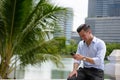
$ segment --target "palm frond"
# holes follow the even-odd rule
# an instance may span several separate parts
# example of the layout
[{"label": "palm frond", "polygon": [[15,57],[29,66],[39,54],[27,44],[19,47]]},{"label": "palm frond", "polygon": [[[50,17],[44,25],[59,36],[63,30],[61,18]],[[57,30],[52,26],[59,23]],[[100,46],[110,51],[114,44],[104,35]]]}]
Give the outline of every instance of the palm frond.
[{"label": "palm frond", "polygon": [[[64,15],[61,13],[67,9],[65,8],[59,7],[49,3],[48,0],[39,0],[38,3],[33,4],[33,0],[0,0],[0,53],[1,57],[0,72],[0,76],[1,74],[2,78],[6,78],[7,76],[14,68],[11,68],[15,65],[11,63],[12,56],[13,58],[15,54],[19,56],[17,60],[19,60],[19,58],[23,65],[30,64],[35,64],[39,62],[43,62],[47,60],[51,60],[57,64],[59,62],[60,62],[59,48],[59,44],[56,40],[52,40],[46,41],[46,37],[49,37],[47,32],[46,29],[53,30],[54,30],[57,24],[57,19],[58,21],[59,17],[58,15]],[[10,65],[11,64],[13,65]]]},{"label": "palm frond", "polygon": [[[41,45],[34,46],[30,48],[32,49],[28,49],[24,51],[26,52],[23,52],[24,49],[21,50],[23,51],[19,54],[22,56],[20,56],[20,60],[23,60],[20,62],[24,62],[22,64],[26,65],[26,63],[28,64],[32,63],[30,64],[35,63],[33,64],[37,63],[39,62],[37,61],[42,62],[46,61],[50,59],[50,60],[54,61],[53,58],[54,60],[56,56],[56,59],[58,57],[57,63],[58,62],[60,62],[61,58],[60,60],[58,53],[59,55],[59,46],[60,44],[55,40],[52,40],[48,41],[46,43],[46,41],[42,43],[38,43]],[[38,59],[35,58],[38,56],[40,56],[40,58]],[[47,56],[48,54],[48,57],[45,57],[45,54]],[[30,61],[31,62],[26,62],[26,61]],[[23,54],[21,55],[22,52],[23,53],[25,54]]]},{"label": "palm frond", "polygon": [[[49,5],[46,1],[45,3],[46,0],[41,0],[35,8],[33,12],[32,12],[27,20],[27,23],[26,21],[24,26],[26,26],[23,32],[23,36],[24,36],[26,32],[27,35],[28,32],[32,30],[32,28],[36,27],[38,25],[43,29],[44,29],[48,26],[45,25],[48,24],[48,25],[55,22],[55,21],[57,17],[55,17],[55,14],[61,11],[64,11],[65,9],[60,7],[54,6],[50,4]],[[41,3],[42,2],[44,3]]]}]

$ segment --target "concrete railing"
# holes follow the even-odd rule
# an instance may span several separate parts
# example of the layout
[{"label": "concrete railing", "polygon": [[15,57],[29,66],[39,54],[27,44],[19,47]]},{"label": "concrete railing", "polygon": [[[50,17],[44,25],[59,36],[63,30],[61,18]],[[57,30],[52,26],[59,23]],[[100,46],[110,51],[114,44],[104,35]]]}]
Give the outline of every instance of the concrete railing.
[{"label": "concrete railing", "polygon": [[113,50],[109,57],[108,58],[108,59],[110,62],[106,64],[105,65],[105,74],[109,76],[115,80],[120,80],[120,50],[116,49],[117,50]]}]

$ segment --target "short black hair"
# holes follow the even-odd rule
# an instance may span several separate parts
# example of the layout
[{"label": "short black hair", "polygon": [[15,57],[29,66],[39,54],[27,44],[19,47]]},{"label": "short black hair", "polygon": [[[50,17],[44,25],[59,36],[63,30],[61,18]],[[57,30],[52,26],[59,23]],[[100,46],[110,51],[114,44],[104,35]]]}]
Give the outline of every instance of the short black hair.
[{"label": "short black hair", "polygon": [[80,32],[82,31],[80,30],[88,31],[86,30],[90,29],[90,26],[86,24],[84,24],[80,25],[77,29],[78,34]]}]

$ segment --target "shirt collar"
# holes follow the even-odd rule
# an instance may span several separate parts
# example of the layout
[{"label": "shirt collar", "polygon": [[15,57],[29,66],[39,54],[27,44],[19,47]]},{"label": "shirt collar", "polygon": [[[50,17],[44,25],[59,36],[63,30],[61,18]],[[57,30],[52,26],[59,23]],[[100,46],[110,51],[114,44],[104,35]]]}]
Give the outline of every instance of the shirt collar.
[{"label": "shirt collar", "polygon": [[[92,42],[95,43],[96,41],[96,37],[94,35]],[[85,44],[85,41],[84,42]]]},{"label": "shirt collar", "polygon": [[96,37],[94,35],[92,42],[96,42]]}]

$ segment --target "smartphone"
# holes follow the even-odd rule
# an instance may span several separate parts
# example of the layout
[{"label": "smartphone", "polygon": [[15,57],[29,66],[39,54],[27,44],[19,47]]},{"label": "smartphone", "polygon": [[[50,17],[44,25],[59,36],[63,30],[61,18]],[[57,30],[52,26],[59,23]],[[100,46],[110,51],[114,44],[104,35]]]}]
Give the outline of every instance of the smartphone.
[{"label": "smartphone", "polygon": [[73,55],[71,56],[73,56],[77,53],[73,52],[69,54]]}]

